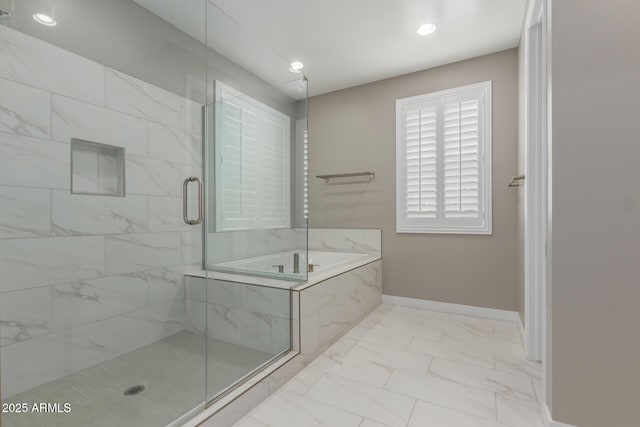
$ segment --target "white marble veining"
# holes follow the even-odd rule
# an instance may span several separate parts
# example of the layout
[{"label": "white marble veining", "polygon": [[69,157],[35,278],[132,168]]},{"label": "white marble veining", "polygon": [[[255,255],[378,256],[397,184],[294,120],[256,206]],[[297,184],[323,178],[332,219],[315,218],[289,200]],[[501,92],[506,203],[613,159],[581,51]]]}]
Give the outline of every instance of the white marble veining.
[{"label": "white marble veining", "polygon": [[52,102],[52,139],[61,142],[69,143],[72,138],[87,140],[104,144],[124,147],[128,155],[146,156],[147,152],[147,135],[146,122],[142,119],[59,95],[53,95]]},{"label": "white marble veining", "polygon": [[49,138],[51,134],[51,96],[49,93],[4,79],[0,79],[0,93],[2,96],[0,99],[0,132],[6,132],[41,138]]},{"label": "white marble veining", "polygon": [[379,387],[384,386],[389,379],[393,370],[392,366],[387,364],[374,362],[364,359],[352,358],[348,355],[336,354],[332,354],[329,352],[319,355],[308,367],[330,374],[336,375],[363,383]]},{"label": "white marble veining", "polygon": [[164,268],[133,273],[129,273],[127,277],[144,280],[147,285],[147,303],[149,306],[160,305],[176,301],[183,301],[185,297],[185,284],[184,267],[180,266],[171,268]]},{"label": "white marble veining", "polygon": [[0,292],[24,289],[103,276],[104,271],[105,255],[104,236],[91,237],[76,237],[17,239],[0,240],[0,271],[2,271],[2,281],[0,281]]},{"label": "white marble veining", "polygon": [[[182,222],[181,184],[185,175],[202,175],[202,113],[200,105],[4,26],[0,26],[0,215],[0,344],[2,348],[2,387],[3,397],[37,386],[117,356],[186,328],[184,274],[190,269],[203,267],[202,227],[190,227]],[[126,154],[126,197],[106,197],[70,194],[70,141],[72,137],[125,148]],[[109,158],[91,156],[91,170],[74,169],[74,189],[113,189],[115,181]],[[276,319],[267,334],[270,346],[281,337],[283,323]],[[207,312],[200,312],[203,322]],[[194,211],[195,199],[189,209]]]},{"label": "white marble veining", "polygon": [[[146,198],[148,207],[148,231],[154,232],[159,231],[179,231],[190,230],[194,228],[193,226],[186,224],[183,218],[183,213],[182,198],[178,197],[162,197],[150,196]],[[197,200],[189,199],[189,211],[195,217],[197,210]]]},{"label": "white marble veining", "polygon": [[501,393],[508,396],[513,396],[532,400],[536,399],[532,381],[530,377],[506,373],[492,369],[482,368],[457,362],[439,358],[435,358],[430,367],[429,376],[446,380]]},{"label": "white marble veining", "polygon": [[310,250],[330,251],[361,252],[381,252],[381,230],[353,229],[320,229],[310,228],[308,231],[308,246]]},{"label": "white marble veining", "polygon": [[105,70],[103,66],[55,46],[2,25],[0,29],[0,38],[3,42],[0,46],[0,77],[19,82],[48,91],[99,104],[104,104],[105,82]]},{"label": "white marble veining", "polygon": [[247,285],[219,280],[210,278],[206,282],[206,288],[204,279],[190,276],[186,276],[186,296],[189,300],[198,301],[205,303],[207,302],[234,308],[238,308],[242,307],[242,296],[243,288]]},{"label": "white marble veining", "polygon": [[274,288],[259,286],[242,286],[242,305],[248,310],[259,313],[278,316],[282,316],[290,312],[290,293],[287,289]]},{"label": "white marble veining", "polygon": [[387,425],[395,427],[401,427],[406,425],[415,402],[413,398],[401,395],[376,387],[333,375],[326,375],[315,383],[305,395],[327,404],[359,414],[365,414],[369,418]]},{"label": "white marble veining", "polygon": [[194,266],[200,269],[203,267],[204,252],[203,235],[202,227],[193,227],[188,231],[182,231],[180,235],[181,236],[182,264],[189,266]]},{"label": "white marble veining", "polygon": [[506,425],[522,427],[543,427],[543,423],[540,416],[541,406],[538,402],[526,399],[522,399],[511,396],[499,395],[497,397],[497,418],[498,422]]},{"label": "white marble veining", "polygon": [[362,417],[356,415],[336,407],[320,403],[314,400],[301,395],[284,390],[267,399],[265,403],[257,407],[253,412],[255,418],[269,425],[276,425],[284,427],[358,427],[362,421]]},{"label": "white marble veining", "polygon": [[38,237],[49,236],[51,233],[51,211],[50,190],[46,189],[7,187],[0,187],[0,239],[13,238]]},{"label": "white marble veining", "polygon": [[301,394],[305,394],[319,379],[323,377],[325,373],[322,371],[317,370],[311,367],[307,366],[295,376],[283,385],[283,389]]},{"label": "white marble veining", "polygon": [[131,277],[117,276],[111,276],[102,278],[57,285],[52,287],[52,325],[55,330],[63,330],[116,316],[145,308],[147,296],[147,285],[145,281]]},{"label": "white marble veining", "polygon": [[292,229],[275,229],[273,230],[262,230],[238,231],[219,233],[212,233],[208,235],[209,243],[209,250],[208,261],[209,265],[227,261],[244,259],[262,255],[291,251],[295,249],[295,231]]},{"label": "white marble veining", "polygon": [[100,235],[145,232],[147,228],[147,205],[145,197],[130,195],[126,197],[112,197],[81,195],[71,194],[67,191],[52,190],[52,233],[57,236],[74,235]]},{"label": "white marble veining", "polygon": [[7,345],[35,338],[39,336],[46,335],[51,332],[51,288],[46,287],[3,293],[0,299],[0,346]]},{"label": "white marble veining", "polygon": [[184,304],[180,301],[175,301],[167,304],[154,306],[138,311],[107,319],[96,323],[97,330],[94,340],[101,345],[104,350],[105,360],[115,357],[179,332],[184,329]]},{"label": "white marble veining", "polygon": [[2,383],[3,397],[8,397],[48,382],[57,379],[131,351],[174,334],[182,330],[183,304],[169,304],[149,308],[44,336],[4,347],[2,351]]},{"label": "white marble veining", "polygon": [[356,344],[348,350],[347,355],[353,358],[369,361],[395,368],[400,367],[406,370],[417,373],[426,374],[429,370],[432,363],[432,357],[387,345],[376,344],[364,341],[352,341]]},{"label": "white marble veining", "polygon": [[92,339],[96,334],[96,323],[10,345],[2,348],[2,378],[2,385],[3,397],[8,397],[64,376],[76,371],[98,363],[104,360],[104,347]]},{"label": "white marble veining", "polygon": [[300,293],[300,322],[301,344],[303,360],[308,361],[325,349],[350,329],[366,314],[381,303],[381,274],[382,262],[378,260],[361,266],[312,285],[294,288]]},{"label": "white marble veining", "polygon": [[215,304],[207,304],[207,332],[209,337],[231,343],[245,346],[254,349],[267,352],[271,352],[272,346],[272,330],[273,316],[266,315],[255,313],[239,308],[232,308]]},{"label": "white marble veining", "polygon": [[[428,402],[418,401],[415,407],[408,425],[408,427],[504,427],[504,424],[498,424],[497,422],[470,415],[460,411],[452,410],[442,406],[429,403]],[[518,427],[516,424],[514,427]]]},{"label": "white marble veining", "polygon": [[128,194],[152,195],[157,196],[171,196],[176,197],[181,196],[182,188],[182,170],[180,164],[166,161],[134,156],[127,156],[125,161],[126,173],[126,186]]},{"label": "white marble veining", "polygon": [[[540,374],[540,365],[525,361],[523,356],[510,355],[498,346],[496,352],[487,355],[488,368],[458,361],[460,354],[468,355],[470,363],[476,360],[471,355],[480,356],[480,365],[486,356],[474,353],[477,349],[463,350],[464,341],[453,343],[443,341],[445,331],[457,330],[462,322],[471,327],[465,331],[470,336],[501,342],[509,337],[501,332],[512,330],[513,323],[495,321],[382,305],[377,308],[348,333],[283,386],[287,394],[297,394],[316,401],[317,407],[332,406],[363,417],[360,426],[455,427],[541,427],[541,407],[533,390],[536,379]],[[258,410],[251,411],[236,427],[262,424],[272,427],[288,427],[286,420],[267,420],[261,415],[276,410],[271,403],[282,391],[277,391],[272,400],[265,401]],[[411,343],[420,340],[417,349],[424,350],[428,344],[437,344],[438,357],[414,351]],[[379,334],[374,343],[365,340],[367,333],[384,324],[389,334]],[[410,342],[394,340],[392,331],[399,331],[404,326]],[[317,420],[320,426],[329,419],[319,413]],[[388,378],[385,382],[382,369],[387,369]],[[432,335],[436,325],[440,335]],[[527,368],[529,376],[523,371],[522,366]],[[507,369],[518,370],[507,374]],[[497,368],[499,359],[502,366]]]},{"label": "white marble veining", "polygon": [[493,352],[481,349],[467,347],[463,344],[449,344],[438,341],[434,341],[418,337],[413,339],[408,348],[411,351],[451,360],[485,368],[494,368],[494,356]]},{"label": "white marble veining", "polygon": [[4,133],[0,133],[0,184],[13,186],[47,188],[69,189],[70,185],[69,171],[70,165],[70,156],[69,145],[22,136]]},{"label": "white marble veining", "polygon": [[106,69],[106,104],[109,108],[153,121],[164,123],[176,128],[181,126],[181,97],[158,87],[114,70]]},{"label": "white marble veining", "polygon": [[199,165],[202,164],[202,147],[203,143],[201,134],[191,134],[186,131],[157,123],[148,122],[148,156],[153,158],[187,164]]},{"label": "white marble veining", "polygon": [[171,267],[181,265],[181,244],[180,233],[142,233],[138,234],[115,235],[106,237],[106,272],[110,275],[129,273],[163,267]]},{"label": "white marble veining", "polygon": [[385,389],[421,400],[433,403],[491,420],[496,420],[495,396],[493,392],[452,382],[407,371],[396,369],[386,384]]},{"label": "white marble veining", "polygon": [[187,330],[202,332],[206,329],[203,320],[206,316],[208,326],[207,333],[211,338],[274,354],[279,353],[291,347],[291,318],[290,293],[288,289],[273,288],[210,278],[206,281],[202,277],[186,276],[185,285],[185,302],[187,309]]}]

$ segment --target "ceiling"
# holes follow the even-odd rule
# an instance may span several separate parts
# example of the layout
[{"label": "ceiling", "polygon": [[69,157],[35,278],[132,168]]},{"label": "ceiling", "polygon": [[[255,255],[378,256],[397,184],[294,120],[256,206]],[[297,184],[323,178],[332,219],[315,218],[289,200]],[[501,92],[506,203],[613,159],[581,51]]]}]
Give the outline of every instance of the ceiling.
[{"label": "ceiling", "polygon": [[[232,21],[247,29],[245,41],[222,53],[249,70],[266,72],[263,61],[270,55],[273,66],[299,60],[305,64],[304,72],[309,80],[309,95],[315,95],[429,68],[518,46],[526,0],[242,0],[210,0]],[[155,0],[133,0],[200,40],[204,39],[202,23],[189,19],[191,6],[198,8],[199,1],[162,2]],[[430,36],[418,36],[415,29],[424,22],[434,22],[438,30]],[[213,44],[222,38],[210,36],[221,27],[209,24],[209,41]],[[261,46],[262,55],[256,55],[256,44]],[[248,46],[254,46],[250,54],[245,53]],[[236,35],[226,40],[239,40]],[[267,76],[262,76],[267,80],[274,81]],[[269,55],[262,51],[272,51]]]}]

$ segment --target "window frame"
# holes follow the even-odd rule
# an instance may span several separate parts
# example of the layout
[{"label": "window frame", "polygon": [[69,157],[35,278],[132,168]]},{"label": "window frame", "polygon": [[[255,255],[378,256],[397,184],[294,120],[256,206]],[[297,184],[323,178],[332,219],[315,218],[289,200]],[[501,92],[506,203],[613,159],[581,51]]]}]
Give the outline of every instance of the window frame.
[{"label": "window frame", "polygon": [[[492,235],[492,80],[396,100],[396,233]],[[406,182],[407,178],[405,124],[403,120],[406,107],[412,105],[426,103],[441,103],[447,98],[460,97],[481,91],[481,98],[479,104],[479,141],[478,145],[479,155],[479,169],[478,180],[480,192],[480,210],[483,215],[480,225],[470,225],[463,219],[445,219],[439,208],[436,220],[429,219],[422,220],[414,218],[409,219],[407,213],[407,203]],[[442,204],[444,199],[442,195],[444,187],[443,181],[444,173],[441,169],[441,158],[443,150],[444,140],[438,130],[437,135],[437,182],[438,205]],[[442,117],[438,116],[437,127],[442,126]]]}]

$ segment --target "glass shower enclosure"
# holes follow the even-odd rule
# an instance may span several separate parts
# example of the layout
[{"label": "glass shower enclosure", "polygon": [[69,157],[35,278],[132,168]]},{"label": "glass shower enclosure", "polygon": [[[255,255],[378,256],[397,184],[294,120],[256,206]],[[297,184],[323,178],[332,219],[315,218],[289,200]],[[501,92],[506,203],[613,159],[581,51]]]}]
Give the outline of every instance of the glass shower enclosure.
[{"label": "glass shower enclosure", "polygon": [[[289,70],[287,63],[208,0],[171,1],[167,0],[0,0],[0,309],[0,393],[2,426],[144,426],[179,425],[291,350],[291,287],[307,278],[304,170],[304,137],[306,129],[306,78]],[[33,18],[38,13],[50,17],[49,26]]]}]

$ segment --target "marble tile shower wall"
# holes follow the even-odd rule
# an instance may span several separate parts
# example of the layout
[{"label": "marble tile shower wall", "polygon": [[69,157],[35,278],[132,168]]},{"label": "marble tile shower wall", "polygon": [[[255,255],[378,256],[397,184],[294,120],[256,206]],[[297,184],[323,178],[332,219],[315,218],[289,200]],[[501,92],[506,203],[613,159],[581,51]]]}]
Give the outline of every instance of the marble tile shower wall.
[{"label": "marble tile shower wall", "polygon": [[300,229],[275,229],[271,230],[249,230],[215,233],[208,234],[208,262],[211,264],[260,256],[270,254],[291,251],[297,249],[296,243],[302,239],[306,244],[306,230]]},{"label": "marble tile shower wall", "polygon": [[207,333],[208,337],[229,343],[275,355],[289,348],[291,337],[291,306],[289,289],[276,288],[221,280],[187,276],[185,285],[186,329],[196,333]]},{"label": "marble tile shower wall", "polygon": [[[184,272],[191,267],[202,269],[202,230],[182,223],[181,186],[184,176],[202,174],[201,105],[1,25],[0,25],[0,232],[0,342],[3,397],[7,397],[138,348],[184,329]],[[70,137],[125,147],[126,197],[70,195]]]}]

